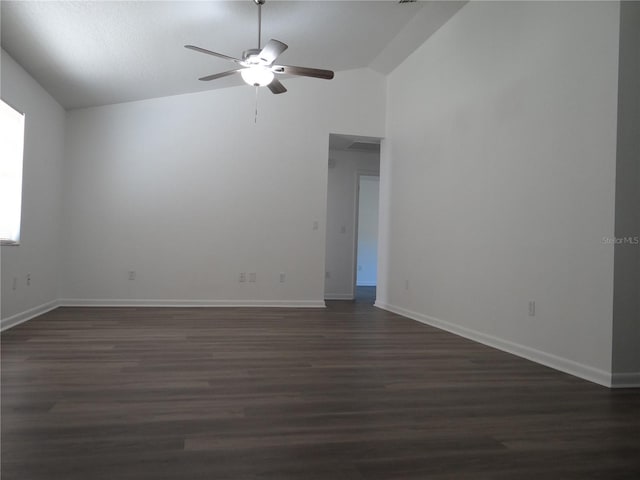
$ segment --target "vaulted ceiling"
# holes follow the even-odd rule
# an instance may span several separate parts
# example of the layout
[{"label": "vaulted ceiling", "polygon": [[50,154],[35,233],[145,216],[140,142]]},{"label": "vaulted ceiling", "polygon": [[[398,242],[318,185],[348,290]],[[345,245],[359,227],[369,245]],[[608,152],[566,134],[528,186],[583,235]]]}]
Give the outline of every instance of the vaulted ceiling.
[{"label": "vaulted ceiling", "polygon": [[[210,82],[199,82],[198,77],[230,69],[227,61],[184,49],[184,44],[193,44],[238,58],[245,49],[257,47],[258,8],[252,0],[216,1],[4,1],[0,3],[2,48],[27,70],[35,79],[67,109],[78,108],[227,87],[242,83],[238,75]],[[455,13],[466,2],[418,2],[400,3],[396,1],[286,1],[268,0],[262,10],[262,40],[275,38],[289,45],[289,49],[280,56],[281,63],[330,69],[337,71],[367,67],[386,73],[393,69]]]}]

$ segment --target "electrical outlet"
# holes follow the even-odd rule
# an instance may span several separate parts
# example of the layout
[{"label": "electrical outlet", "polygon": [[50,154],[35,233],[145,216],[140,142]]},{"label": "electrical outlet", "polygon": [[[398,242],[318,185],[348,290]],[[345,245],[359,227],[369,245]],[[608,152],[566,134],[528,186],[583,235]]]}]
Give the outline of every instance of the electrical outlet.
[{"label": "electrical outlet", "polygon": [[31,275],[29,272],[26,277],[26,285],[29,286],[31,285]]},{"label": "electrical outlet", "polygon": [[129,271],[128,274],[128,279],[131,280],[131,281],[136,279],[136,271]]},{"label": "electrical outlet", "polygon": [[533,317],[534,315],[535,317],[535,301],[529,301],[528,306],[528,315]]},{"label": "electrical outlet", "polygon": [[285,281],[286,276],[285,273],[281,272],[279,275],[279,279],[280,283],[284,283]]},{"label": "electrical outlet", "polygon": [[18,285],[18,279],[17,277],[13,277],[12,282],[12,290],[16,290]]},{"label": "electrical outlet", "polygon": [[249,282],[251,283],[255,283],[256,281],[256,272],[250,272],[249,275]]},{"label": "electrical outlet", "polygon": [[239,275],[239,282],[242,283],[246,282],[246,274],[245,272],[241,272]]},{"label": "electrical outlet", "polygon": [[312,229],[314,230],[318,230],[319,228],[319,222],[317,221],[313,221]]}]

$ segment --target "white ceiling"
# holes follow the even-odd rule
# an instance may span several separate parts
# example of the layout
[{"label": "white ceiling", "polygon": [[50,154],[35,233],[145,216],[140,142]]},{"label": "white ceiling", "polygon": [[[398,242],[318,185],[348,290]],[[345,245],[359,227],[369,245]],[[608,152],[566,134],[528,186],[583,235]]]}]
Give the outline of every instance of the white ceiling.
[{"label": "white ceiling", "polygon": [[[4,1],[0,2],[2,48],[27,70],[35,79],[67,109],[78,108],[192,92],[241,84],[238,75],[206,83],[198,81],[198,77],[230,69],[234,65],[227,61],[185,49],[182,45],[191,44],[236,57],[245,49],[257,47],[257,23],[258,9],[252,0],[214,1]],[[330,69],[338,71],[368,66],[387,74],[453,15],[465,2],[421,2],[400,4],[397,0],[343,1],[286,1],[268,0],[262,10],[263,42],[273,37],[289,45],[277,63]],[[326,80],[307,79],[318,83]]]}]

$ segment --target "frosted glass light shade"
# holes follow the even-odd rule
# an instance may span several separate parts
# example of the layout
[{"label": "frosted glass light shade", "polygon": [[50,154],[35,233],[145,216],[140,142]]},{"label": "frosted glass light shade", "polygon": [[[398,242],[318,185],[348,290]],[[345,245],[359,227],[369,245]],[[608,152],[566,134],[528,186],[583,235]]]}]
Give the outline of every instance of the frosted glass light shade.
[{"label": "frosted glass light shade", "polygon": [[248,84],[252,86],[265,86],[271,83],[274,78],[274,73],[270,70],[262,66],[252,66],[252,67],[241,70],[241,75],[244,81]]}]

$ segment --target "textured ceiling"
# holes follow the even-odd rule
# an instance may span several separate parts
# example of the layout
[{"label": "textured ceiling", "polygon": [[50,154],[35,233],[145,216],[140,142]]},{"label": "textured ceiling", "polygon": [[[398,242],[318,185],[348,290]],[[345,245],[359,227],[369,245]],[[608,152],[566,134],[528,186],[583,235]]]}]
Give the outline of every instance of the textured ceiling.
[{"label": "textured ceiling", "polygon": [[[252,0],[222,1],[4,1],[0,3],[2,48],[27,70],[33,77],[67,109],[79,108],[225,87],[242,83],[237,75],[212,82],[198,82],[197,77],[229,69],[232,63],[185,49],[182,45],[193,44],[238,58],[243,50],[257,47],[257,23],[258,9]],[[280,63],[331,69],[337,71],[369,66],[384,73],[389,72],[460,8],[465,2],[420,2],[400,4],[396,1],[284,1],[268,0],[263,9],[263,43],[271,37],[288,44],[289,48],[279,59]]]}]

